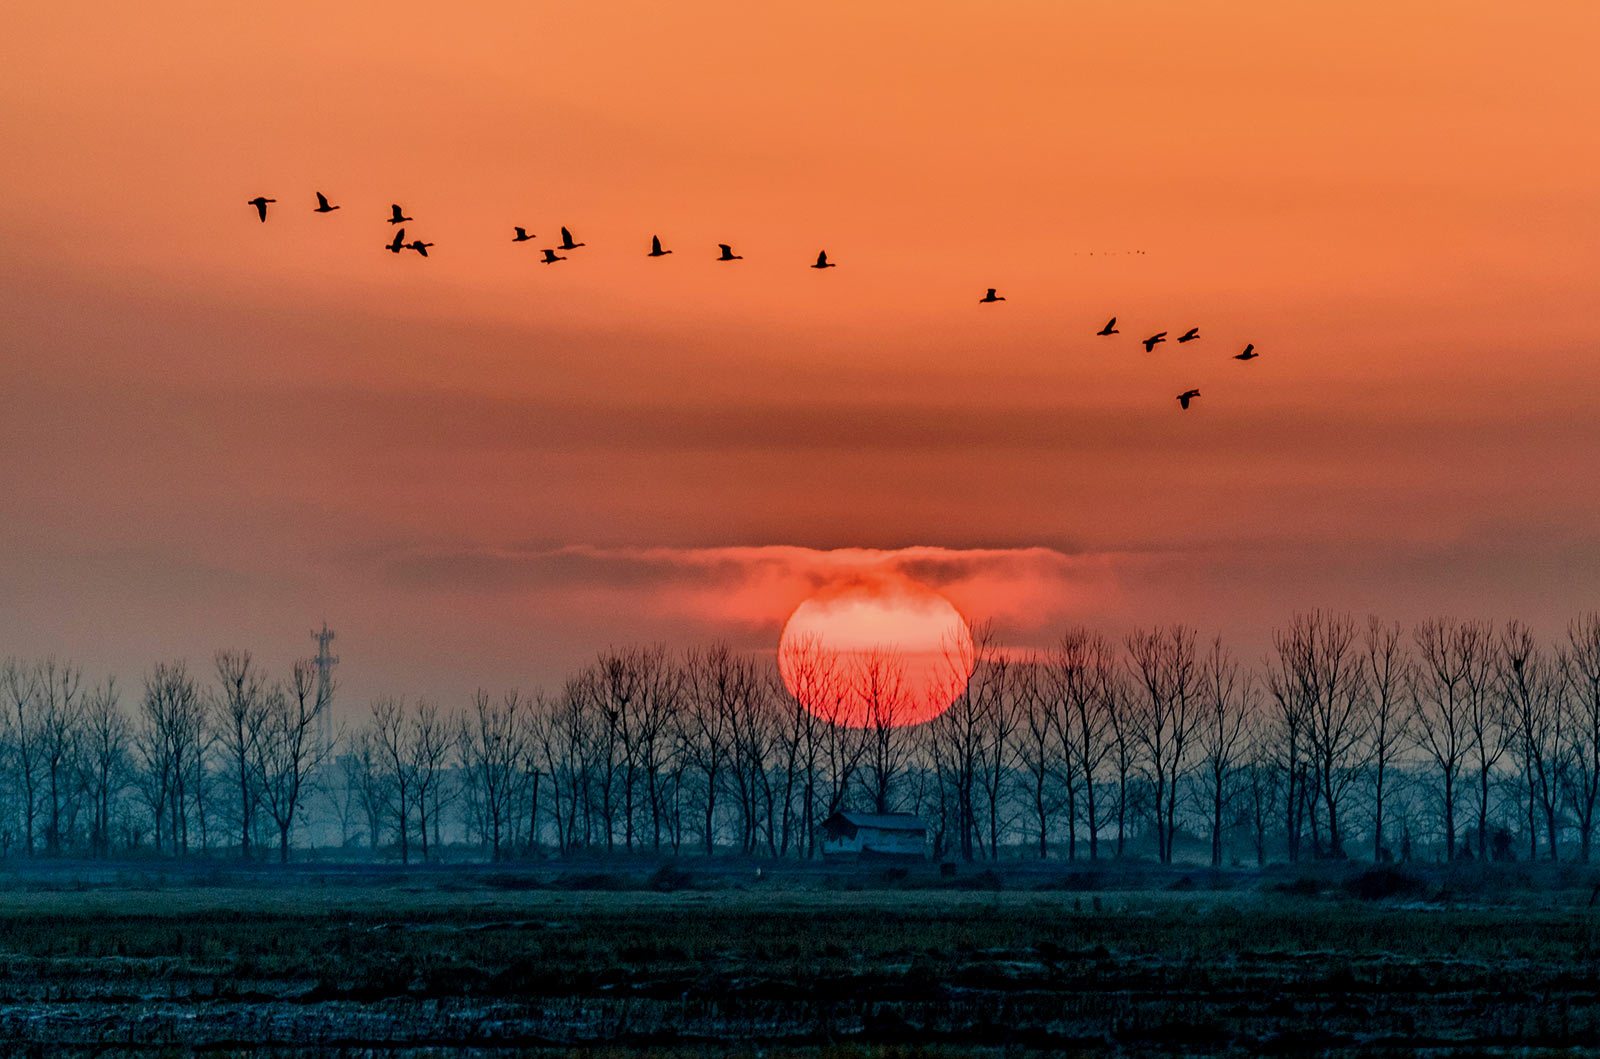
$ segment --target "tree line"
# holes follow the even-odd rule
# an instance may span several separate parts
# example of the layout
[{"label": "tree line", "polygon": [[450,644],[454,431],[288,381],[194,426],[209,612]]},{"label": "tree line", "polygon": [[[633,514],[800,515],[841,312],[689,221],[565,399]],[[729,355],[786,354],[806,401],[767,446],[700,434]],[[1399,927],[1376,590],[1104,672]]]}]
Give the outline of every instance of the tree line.
[{"label": "tree line", "polygon": [[820,855],[819,824],[838,810],[916,813],[927,823],[930,855],[943,859],[1208,859],[1214,865],[1357,857],[1375,860],[1505,858],[1590,860],[1600,795],[1600,613],[1575,618],[1558,640],[1543,643],[1523,624],[1434,618],[1413,627],[1314,610],[1274,630],[1267,655],[1248,665],[1222,641],[1182,624],[1137,629],[1120,638],[1077,627],[1043,650],[1005,649],[985,627],[946,660],[951,707],[934,720],[910,726],[906,663],[892,653],[834,655],[811,642],[775,661],[718,644],[676,652],[654,645],[605,650],[554,690],[478,692],[459,705],[381,695],[341,730],[328,724],[337,686],[307,660],[274,677],[246,651],[219,651],[203,674],[178,661],[155,664],[131,693],[111,677],[91,686],[79,667],[53,658],[0,663],[0,854],[26,857],[225,856],[286,861],[297,855],[502,860],[588,851],[810,858]]}]

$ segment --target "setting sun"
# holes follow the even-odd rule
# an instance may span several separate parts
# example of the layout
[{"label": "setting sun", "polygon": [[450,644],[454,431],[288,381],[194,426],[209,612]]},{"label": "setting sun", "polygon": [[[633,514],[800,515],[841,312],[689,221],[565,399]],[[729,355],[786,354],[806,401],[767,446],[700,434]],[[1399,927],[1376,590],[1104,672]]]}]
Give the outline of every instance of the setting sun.
[{"label": "setting sun", "polygon": [[827,588],[801,603],[787,621],[780,640],[778,656],[780,672],[791,693],[818,717],[854,727],[915,725],[938,717],[964,688],[973,666],[974,646],[966,621],[950,602],[934,590],[909,579],[859,579]]}]

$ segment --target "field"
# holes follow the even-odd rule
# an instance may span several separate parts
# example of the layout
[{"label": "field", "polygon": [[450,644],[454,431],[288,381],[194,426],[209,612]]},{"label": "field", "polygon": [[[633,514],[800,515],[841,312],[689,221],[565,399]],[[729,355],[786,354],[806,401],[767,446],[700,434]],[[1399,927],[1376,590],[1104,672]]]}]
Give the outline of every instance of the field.
[{"label": "field", "polygon": [[434,873],[339,885],[292,885],[113,882],[72,890],[32,883],[0,893],[0,1040],[30,1055],[475,1056],[598,1054],[903,1056],[1085,1052],[1320,1055],[1393,1054],[1424,1046],[1435,1054],[1566,1052],[1600,1043],[1600,918],[1584,885],[1559,891],[1425,881],[1358,898],[1363,886],[1300,878],[1178,879],[1157,890],[1067,888],[1014,888],[1014,880],[976,875],[943,889],[881,874],[856,884],[783,878],[703,889],[616,889],[606,874],[540,880],[495,873]]}]

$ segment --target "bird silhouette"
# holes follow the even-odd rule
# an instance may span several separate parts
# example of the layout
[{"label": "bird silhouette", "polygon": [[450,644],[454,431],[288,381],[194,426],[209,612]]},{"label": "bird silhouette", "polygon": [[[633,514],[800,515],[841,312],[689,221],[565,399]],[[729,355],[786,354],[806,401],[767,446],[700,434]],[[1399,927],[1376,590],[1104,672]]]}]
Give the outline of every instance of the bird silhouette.
[{"label": "bird silhouette", "polygon": [[672,253],[674,251],[662,249],[660,240],[658,236],[652,236],[652,246],[647,256],[657,257]]},{"label": "bird silhouette", "polygon": [[1147,353],[1153,351],[1155,345],[1165,342],[1166,338],[1167,332],[1163,331],[1155,334],[1143,340],[1144,345]]},{"label": "bird silhouette", "polygon": [[404,215],[401,206],[397,204],[391,204],[392,214],[387,223],[396,224],[400,224],[414,219]]},{"label": "bird silhouette", "polygon": [[1095,333],[1099,336],[1108,336],[1120,333],[1115,326],[1117,318],[1113,316],[1100,331]]},{"label": "bird silhouette", "polygon": [[562,237],[562,243],[559,249],[569,250],[586,245],[580,242],[574,242],[568,229],[564,226],[560,229]]},{"label": "bird silhouette", "polygon": [[416,251],[423,257],[428,257],[427,249],[435,244],[419,240],[415,240],[405,245],[408,248]]},{"label": "bird silhouette", "polygon": [[531,240],[534,236],[529,234],[522,226],[514,226],[514,230],[515,234],[513,238],[513,242],[522,242]]},{"label": "bird silhouette", "polygon": [[836,265],[827,261],[826,251],[819,252],[816,263],[809,267],[817,269],[822,269],[832,267],[836,267]]},{"label": "bird silhouette", "polygon": [[716,260],[723,261],[742,260],[742,255],[735,255],[732,253],[731,246],[727,244],[718,244],[721,252],[720,257]]},{"label": "bird silhouette", "polygon": [[554,250],[550,249],[543,249],[542,252],[544,256],[542,262],[547,264],[568,259],[566,257],[556,254]]},{"label": "bird silhouette", "polygon": [[1201,392],[1197,389],[1191,389],[1177,396],[1182,409],[1187,410],[1190,406],[1191,400],[1201,395]]},{"label": "bird silhouette", "polygon": [[1237,355],[1233,359],[1244,361],[1256,358],[1260,355],[1255,352],[1253,343],[1247,345],[1243,352]]},{"label": "bird silhouette", "polygon": [[262,222],[266,221],[267,205],[276,201],[275,199],[266,198],[258,195],[255,199],[249,200],[247,204],[254,206],[256,209]]},{"label": "bird silhouette", "polygon": [[1180,343],[1186,343],[1200,337],[1198,327],[1192,327],[1176,339]]},{"label": "bird silhouette", "polygon": [[405,235],[405,229],[401,228],[396,233],[392,242],[386,245],[386,249],[393,253],[398,255],[402,249],[406,248]]},{"label": "bird silhouette", "polygon": [[988,288],[985,296],[980,299],[980,303],[988,303],[1006,300],[1004,297],[996,295],[996,288]]},{"label": "bird silhouette", "polygon": [[325,213],[334,211],[342,207],[330,205],[325,195],[320,192],[316,192],[316,196],[318,200],[318,205],[313,212]]}]

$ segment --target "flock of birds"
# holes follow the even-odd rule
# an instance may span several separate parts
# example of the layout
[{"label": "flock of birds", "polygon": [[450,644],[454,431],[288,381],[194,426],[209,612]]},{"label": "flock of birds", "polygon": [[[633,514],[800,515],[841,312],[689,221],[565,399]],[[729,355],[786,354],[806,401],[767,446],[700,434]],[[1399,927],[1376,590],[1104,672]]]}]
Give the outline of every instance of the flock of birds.
[{"label": "flock of birds", "polygon": [[[406,242],[406,229],[397,228],[393,239],[383,247],[397,256],[409,248],[425,258],[429,248],[436,244],[416,239]],[[570,251],[586,245],[582,242],[575,242],[568,228],[562,226],[559,247],[542,249],[542,263],[549,264],[568,259],[559,250]],[[276,203],[276,199],[257,196],[246,203],[255,208],[263,224],[267,220],[268,205]],[[327,214],[339,210],[340,206],[331,204],[321,191],[315,193],[317,203],[312,212]],[[1166,342],[1168,331],[1160,331],[1142,340],[1146,353],[1152,353],[1157,345]],[[392,204],[388,224],[399,225],[413,221],[398,204]],[[1188,410],[1193,399],[1202,395],[1200,389],[1190,389],[1176,396],[1182,410]],[[661,257],[674,252],[663,248],[659,236],[652,236],[648,257]],[[729,244],[718,244],[720,255],[715,260],[724,262],[742,260],[742,255],[734,254]],[[513,243],[529,242],[537,237],[521,226],[513,226]],[[1181,345],[1200,339],[1199,327],[1191,327],[1175,340]],[[996,303],[1007,300],[994,288],[988,288],[984,297],[978,299],[980,304]],[[1100,337],[1119,335],[1116,317],[1112,317],[1096,335]],[[1241,361],[1249,361],[1259,356],[1252,342],[1232,358]],[[812,269],[836,268],[835,263],[828,261],[826,251],[820,251]]]}]

